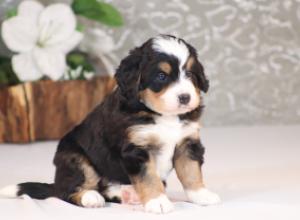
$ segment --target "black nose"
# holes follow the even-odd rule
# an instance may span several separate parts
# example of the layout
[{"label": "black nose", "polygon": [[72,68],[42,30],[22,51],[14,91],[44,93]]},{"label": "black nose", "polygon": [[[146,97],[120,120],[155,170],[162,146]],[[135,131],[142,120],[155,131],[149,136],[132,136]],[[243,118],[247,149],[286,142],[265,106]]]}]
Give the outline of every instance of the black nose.
[{"label": "black nose", "polygon": [[185,105],[189,103],[190,99],[190,95],[188,94],[182,94],[178,96],[180,104],[184,104]]}]

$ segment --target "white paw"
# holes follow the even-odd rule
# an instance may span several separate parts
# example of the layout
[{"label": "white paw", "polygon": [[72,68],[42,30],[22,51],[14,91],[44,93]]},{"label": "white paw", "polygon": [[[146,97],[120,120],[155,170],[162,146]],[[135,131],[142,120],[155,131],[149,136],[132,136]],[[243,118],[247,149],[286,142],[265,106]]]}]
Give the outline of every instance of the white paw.
[{"label": "white paw", "polygon": [[83,195],[81,199],[81,203],[83,207],[91,208],[95,208],[102,207],[105,205],[105,200],[97,191],[93,190],[87,190]]},{"label": "white paw", "polygon": [[196,191],[192,191],[188,190],[186,192],[188,199],[192,202],[196,204],[205,206],[208,205],[212,205],[220,203],[221,201],[220,197],[217,194],[212,192],[205,188],[203,188],[201,189]]},{"label": "white paw", "polygon": [[154,199],[149,200],[145,205],[145,211],[147,212],[159,214],[171,212],[174,208],[174,207],[172,203],[167,197],[167,196],[163,194],[158,197]]}]

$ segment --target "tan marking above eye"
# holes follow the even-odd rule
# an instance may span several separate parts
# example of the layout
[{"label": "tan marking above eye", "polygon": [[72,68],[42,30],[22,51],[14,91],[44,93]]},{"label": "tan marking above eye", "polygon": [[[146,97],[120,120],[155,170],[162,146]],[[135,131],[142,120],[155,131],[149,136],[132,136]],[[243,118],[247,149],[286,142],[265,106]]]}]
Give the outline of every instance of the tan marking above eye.
[{"label": "tan marking above eye", "polygon": [[184,68],[188,71],[190,71],[191,70],[194,63],[195,62],[194,57],[189,57],[187,61],[184,66]]},{"label": "tan marking above eye", "polygon": [[167,62],[160,62],[158,66],[159,66],[159,67],[163,72],[167,74],[171,74],[172,70],[172,69],[171,65]]}]

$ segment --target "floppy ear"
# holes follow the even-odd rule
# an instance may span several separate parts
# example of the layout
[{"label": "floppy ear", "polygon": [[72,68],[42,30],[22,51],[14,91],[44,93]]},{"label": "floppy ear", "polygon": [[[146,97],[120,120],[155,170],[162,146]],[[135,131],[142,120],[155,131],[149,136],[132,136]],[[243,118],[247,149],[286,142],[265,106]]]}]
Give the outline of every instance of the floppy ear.
[{"label": "floppy ear", "polygon": [[115,77],[118,85],[124,97],[128,99],[131,99],[137,96],[138,92],[140,76],[140,70],[139,72],[140,64],[142,59],[142,55],[140,49],[141,48],[135,48],[134,50],[130,51],[129,55],[122,60],[116,72]]},{"label": "floppy ear", "polygon": [[208,91],[209,87],[209,81],[206,77],[204,71],[204,69],[200,62],[198,60],[196,61],[197,69],[196,75],[199,85],[200,89],[204,92],[206,93]]},{"label": "floppy ear", "polygon": [[209,81],[206,77],[205,72],[204,74],[204,69],[201,63],[199,62],[197,53],[196,49],[189,44],[184,41],[188,47],[191,54],[194,59],[195,63],[194,61],[193,64],[191,68],[194,69],[191,71],[195,74],[197,83],[200,89],[201,90],[206,93],[208,91],[209,87]]}]

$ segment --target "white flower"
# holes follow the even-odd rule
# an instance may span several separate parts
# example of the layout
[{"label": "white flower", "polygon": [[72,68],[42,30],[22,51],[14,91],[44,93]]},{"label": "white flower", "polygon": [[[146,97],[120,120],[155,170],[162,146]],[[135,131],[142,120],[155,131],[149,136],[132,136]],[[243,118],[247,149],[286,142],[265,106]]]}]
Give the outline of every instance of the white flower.
[{"label": "white flower", "polygon": [[37,80],[38,79],[45,75],[54,80],[58,80],[63,75],[66,68],[66,54],[72,50],[82,39],[82,33],[76,31],[76,19],[74,14],[70,7],[64,4],[57,3],[46,7],[35,1],[23,1],[18,8],[17,16],[10,18],[2,23],[2,37],[7,47],[14,52],[19,53],[12,57],[12,64],[14,72],[16,73],[20,80],[25,81]]},{"label": "white flower", "polygon": [[101,60],[104,64],[106,66],[107,70],[110,74],[114,74],[114,68],[110,61],[107,59],[105,55],[107,55],[113,51],[115,47],[114,41],[113,40],[107,33],[100,29],[96,28],[90,28],[85,31],[84,37],[80,44],[80,50],[91,54],[101,59]]}]

